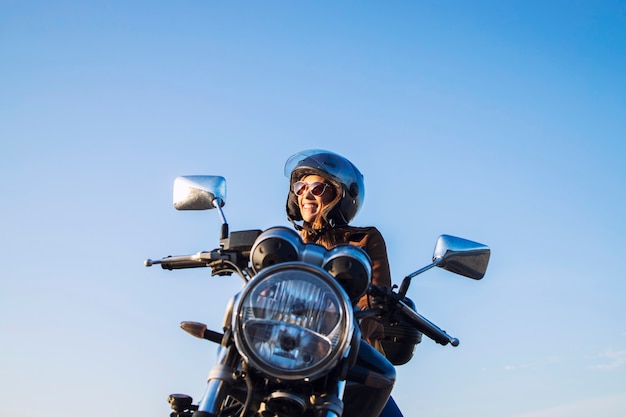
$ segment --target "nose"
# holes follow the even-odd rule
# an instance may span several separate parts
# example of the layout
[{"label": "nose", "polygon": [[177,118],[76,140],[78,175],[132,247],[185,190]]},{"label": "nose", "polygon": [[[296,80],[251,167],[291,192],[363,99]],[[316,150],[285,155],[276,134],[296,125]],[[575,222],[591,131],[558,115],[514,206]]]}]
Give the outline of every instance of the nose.
[{"label": "nose", "polygon": [[315,200],[315,196],[312,193],[310,187],[307,187],[304,194],[304,198],[311,200]]}]

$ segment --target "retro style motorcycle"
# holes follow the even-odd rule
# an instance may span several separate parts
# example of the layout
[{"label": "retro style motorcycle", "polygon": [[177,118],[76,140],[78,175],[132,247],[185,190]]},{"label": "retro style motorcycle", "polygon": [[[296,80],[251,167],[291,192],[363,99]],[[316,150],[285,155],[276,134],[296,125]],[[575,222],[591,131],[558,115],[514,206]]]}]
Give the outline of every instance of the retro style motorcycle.
[{"label": "retro style motorcycle", "polygon": [[[439,344],[457,346],[459,342],[417,312],[414,304],[406,295],[412,278],[434,267],[439,267],[454,273],[477,280],[484,276],[491,252],[488,246],[444,234],[438,238],[431,263],[405,277],[399,288],[381,288],[371,284],[371,267],[368,255],[360,248],[347,244],[328,250],[318,244],[305,244],[293,229],[278,226],[265,230],[230,231],[222,208],[225,204],[226,180],[218,176],[185,176],[176,178],[174,185],[174,207],[179,210],[218,209],[222,222],[219,248],[184,256],[168,256],[158,260],[146,259],[145,266],[159,265],[168,270],[209,267],[214,275],[238,275],[245,281],[242,290],[227,303],[222,331],[209,330],[205,324],[187,321],[180,324],[187,333],[219,344],[217,359],[209,374],[205,394],[196,405],[189,395],[173,394],[168,397],[173,417],[224,417],[228,416],[265,417],[341,417],[343,412],[346,384],[360,384],[371,387],[393,386],[393,382],[388,375],[362,358],[364,354],[358,321],[373,315],[384,323],[385,337],[382,343],[386,358],[392,365],[406,364],[412,357],[415,348],[424,335]],[[365,294],[369,294],[374,301],[371,308],[361,311],[353,306]]]}]

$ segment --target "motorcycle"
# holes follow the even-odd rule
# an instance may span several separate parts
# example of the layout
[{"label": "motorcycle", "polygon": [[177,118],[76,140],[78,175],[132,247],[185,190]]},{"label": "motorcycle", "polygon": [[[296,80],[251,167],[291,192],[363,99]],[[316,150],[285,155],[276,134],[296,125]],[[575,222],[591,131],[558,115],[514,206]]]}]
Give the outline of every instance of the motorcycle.
[{"label": "motorcycle", "polygon": [[[439,344],[457,346],[459,341],[419,314],[407,293],[412,279],[435,266],[478,281],[485,275],[491,250],[483,244],[444,234],[437,239],[431,263],[405,277],[399,287],[383,288],[371,284],[371,265],[367,253],[356,246],[344,244],[328,250],[317,244],[305,244],[295,230],[280,226],[262,230],[230,231],[224,212],[226,180],[219,176],[182,176],[174,181],[173,203],[177,210],[218,210],[222,222],[218,249],[181,256],[168,256],[158,260],[146,259],[145,266],[159,265],[166,270],[208,267],[213,275],[239,275],[244,281],[243,289],[227,303],[222,331],[209,330],[204,323],[186,321],[181,323],[181,328],[192,335],[218,344],[217,359],[209,374],[204,396],[197,404],[186,394],[170,394],[171,417],[218,417],[236,416],[259,417],[339,417],[343,415],[346,385],[358,385],[391,390],[396,375],[383,370],[407,363],[413,357],[414,349],[424,335]],[[365,349],[358,322],[374,316],[383,323],[385,335],[382,344],[386,366],[379,366],[369,357],[373,348]],[[373,300],[370,308],[362,311],[354,306],[365,293]],[[396,407],[390,396],[388,407]]]}]

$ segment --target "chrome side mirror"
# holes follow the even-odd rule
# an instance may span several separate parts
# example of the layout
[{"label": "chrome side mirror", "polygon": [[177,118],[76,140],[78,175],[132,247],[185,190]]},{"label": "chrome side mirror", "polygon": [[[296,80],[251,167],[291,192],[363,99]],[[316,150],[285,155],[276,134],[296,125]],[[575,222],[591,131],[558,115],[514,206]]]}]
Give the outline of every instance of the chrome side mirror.
[{"label": "chrome side mirror", "polygon": [[447,235],[441,235],[437,240],[433,256],[433,262],[437,266],[454,273],[467,277],[478,280],[482,279],[486,271],[490,256],[490,249],[485,245],[461,238]]},{"label": "chrome side mirror", "polygon": [[410,274],[403,279],[398,292],[400,299],[404,299],[409,288],[410,284],[412,278],[436,266],[454,273],[477,280],[482,279],[486,271],[490,256],[490,249],[485,245],[461,238],[448,235],[441,235],[437,240],[433,254],[432,263]]},{"label": "chrome side mirror", "polygon": [[178,210],[206,210],[221,207],[225,205],[226,185],[226,179],[220,176],[204,176],[196,175],[194,176],[185,176],[177,177],[174,182],[173,193],[173,201],[174,207]]}]

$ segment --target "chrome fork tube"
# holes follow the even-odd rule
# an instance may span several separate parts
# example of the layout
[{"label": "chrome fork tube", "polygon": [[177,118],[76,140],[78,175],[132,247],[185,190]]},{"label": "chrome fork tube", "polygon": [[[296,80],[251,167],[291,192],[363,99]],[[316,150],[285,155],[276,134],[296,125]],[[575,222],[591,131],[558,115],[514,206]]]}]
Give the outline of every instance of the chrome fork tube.
[{"label": "chrome fork tube", "polygon": [[233,383],[233,370],[229,364],[229,360],[231,348],[220,349],[217,364],[209,371],[207,386],[204,396],[198,405],[198,409],[199,415],[218,415],[223,401],[228,394]]},{"label": "chrome fork tube", "polygon": [[341,417],[343,413],[343,402],[342,400],[346,382],[344,381],[338,381],[337,386],[337,393],[329,393],[323,396],[317,401],[316,406],[316,417]]}]

